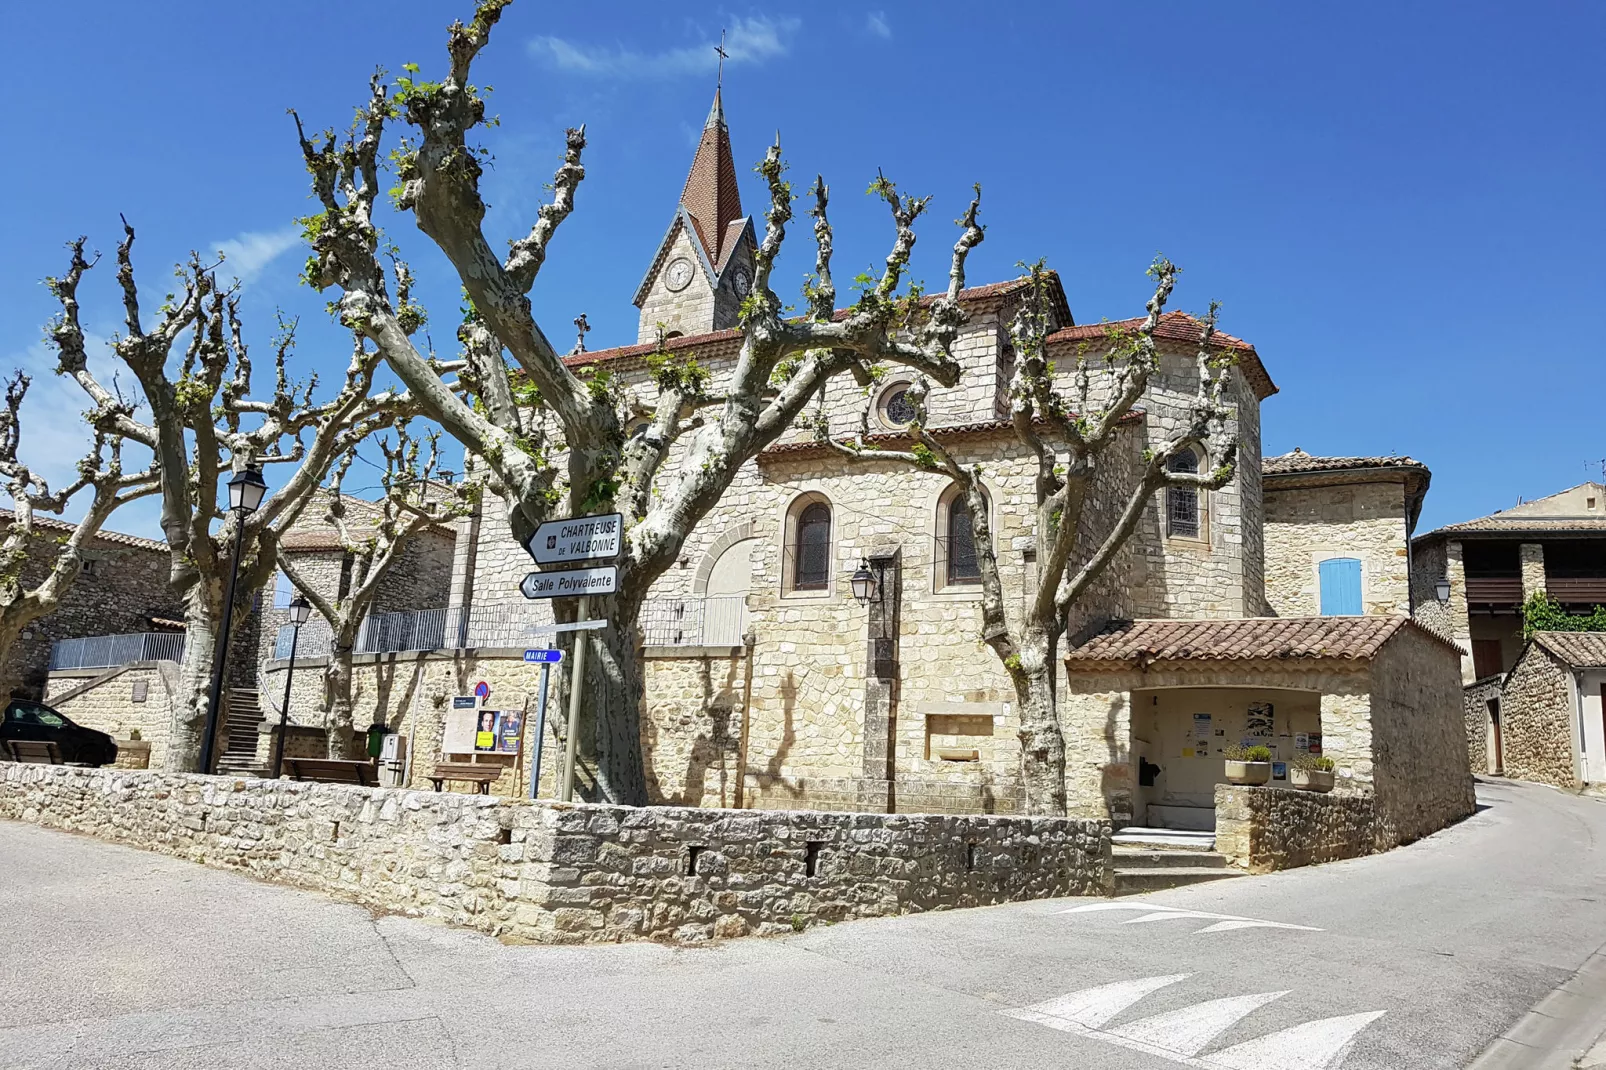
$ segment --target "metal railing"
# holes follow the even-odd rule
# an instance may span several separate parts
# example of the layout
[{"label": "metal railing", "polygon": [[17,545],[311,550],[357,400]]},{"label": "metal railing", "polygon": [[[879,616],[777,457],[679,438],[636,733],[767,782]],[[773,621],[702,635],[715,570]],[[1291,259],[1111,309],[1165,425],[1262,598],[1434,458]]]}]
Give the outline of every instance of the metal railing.
[{"label": "metal railing", "polygon": [[649,599],[643,605],[639,621],[646,646],[712,647],[741,645],[748,625],[746,594]]},{"label": "metal railing", "polygon": [[53,671],[88,668],[109,668],[140,661],[182,661],[186,635],[180,632],[161,633],[133,633],[58,640],[52,644],[49,669]]},{"label": "metal railing", "polygon": [[[401,611],[369,615],[361,624],[353,652],[368,654],[480,648],[485,649],[522,647],[532,644],[531,628],[543,621],[529,606],[479,606]],[[332,630],[324,619],[315,617],[302,627],[296,650],[298,658],[329,655],[332,645]],[[285,659],[289,654],[293,627],[283,624],[275,636],[274,658]]]}]

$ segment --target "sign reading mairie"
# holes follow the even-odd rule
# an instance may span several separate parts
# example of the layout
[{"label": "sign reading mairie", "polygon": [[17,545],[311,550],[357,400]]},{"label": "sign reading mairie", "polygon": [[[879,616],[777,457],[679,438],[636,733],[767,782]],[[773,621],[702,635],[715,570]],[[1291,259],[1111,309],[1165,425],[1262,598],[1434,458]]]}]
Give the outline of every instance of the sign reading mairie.
[{"label": "sign reading mairie", "polygon": [[616,513],[554,520],[540,525],[527,544],[527,550],[538,564],[562,563],[613,557],[619,553],[622,528],[622,516]]}]

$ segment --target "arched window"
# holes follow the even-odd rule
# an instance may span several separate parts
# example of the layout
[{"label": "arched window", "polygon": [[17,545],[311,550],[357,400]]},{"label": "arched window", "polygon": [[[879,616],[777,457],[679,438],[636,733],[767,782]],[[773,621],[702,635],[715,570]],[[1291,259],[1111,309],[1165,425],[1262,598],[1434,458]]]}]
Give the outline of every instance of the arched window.
[{"label": "arched window", "polygon": [[973,513],[963,487],[952,482],[937,499],[933,531],[935,538],[934,569],[932,579],[934,592],[957,587],[973,587],[981,582],[980,560]]},{"label": "arched window", "polygon": [[831,508],[824,501],[815,501],[806,506],[798,516],[793,547],[793,589],[798,590],[823,590],[828,588],[830,576],[831,526]]},{"label": "arched window", "polygon": [[[1199,538],[1201,531],[1200,491],[1196,488],[1183,486],[1166,487],[1166,534],[1172,537]],[[1196,473],[1200,470],[1198,457],[1190,450],[1183,450],[1167,461],[1167,469],[1172,472],[1183,473]]]},{"label": "arched window", "polygon": [[966,498],[961,494],[949,505],[947,526],[946,583],[951,584],[979,583],[982,578],[974,535],[971,509]]}]

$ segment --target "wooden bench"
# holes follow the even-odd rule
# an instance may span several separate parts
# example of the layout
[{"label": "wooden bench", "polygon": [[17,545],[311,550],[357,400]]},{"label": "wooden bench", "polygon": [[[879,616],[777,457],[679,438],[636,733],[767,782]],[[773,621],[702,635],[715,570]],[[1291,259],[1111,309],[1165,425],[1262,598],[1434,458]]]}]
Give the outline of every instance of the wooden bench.
[{"label": "wooden bench", "polygon": [[0,742],[0,746],[12,760],[21,763],[60,765],[64,763],[58,744],[53,741],[39,741],[9,740]]},{"label": "wooden bench", "polygon": [[436,765],[433,772],[426,777],[434,784],[434,790],[438,792],[443,790],[443,783],[447,781],[456,781],[473,783],[478,794],[489,794],[491,784],[499,778],[504,771],[504,767],[497,765],[482,765],[466,763],[441,763]]},{"label": "wooden bench", "polygon": [[294,780],[352,784],[363,786],[379,786],[377,766],[370,761],[295,758],[285,757],[283,761],[284,771]]}]

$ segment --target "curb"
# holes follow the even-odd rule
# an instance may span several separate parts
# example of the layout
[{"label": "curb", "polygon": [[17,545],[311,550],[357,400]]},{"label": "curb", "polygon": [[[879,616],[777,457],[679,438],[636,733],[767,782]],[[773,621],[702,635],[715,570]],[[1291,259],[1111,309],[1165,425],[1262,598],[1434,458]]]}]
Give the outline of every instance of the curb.
[{"label": "curb", "polygon": [[1606,1030],[1606,945],[1591,955],[1573,976],[1541,1000],[1467,1066],[1467,1070],[1573,1070],[1578,1060]]}]

